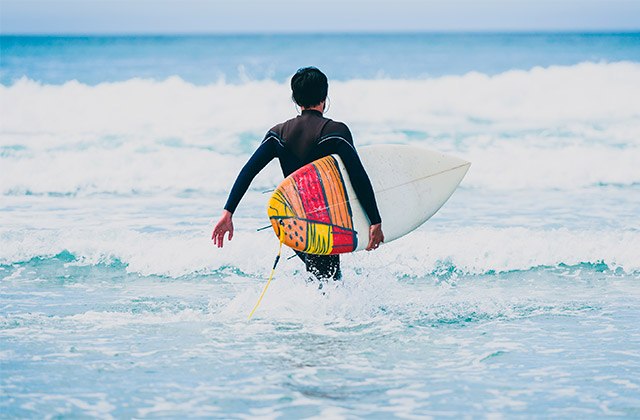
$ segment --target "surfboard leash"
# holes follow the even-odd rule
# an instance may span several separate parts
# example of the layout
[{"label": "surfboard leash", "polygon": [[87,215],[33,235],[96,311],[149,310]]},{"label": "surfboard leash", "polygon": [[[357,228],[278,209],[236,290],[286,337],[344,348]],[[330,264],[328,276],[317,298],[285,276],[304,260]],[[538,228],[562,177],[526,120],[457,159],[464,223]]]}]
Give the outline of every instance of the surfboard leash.
[{"label": "surfboard leash", "polygon": [[247,320],[250,320],[255,312],[258,308],[273,278],[276,268],[281,256],[283,241],[284,243],[284,231],[283,227],[284,223],[280,220],[280,225],[279,245],[279,249],[272,268],[270,275],[266,284],[258,300],[249,315]]}]

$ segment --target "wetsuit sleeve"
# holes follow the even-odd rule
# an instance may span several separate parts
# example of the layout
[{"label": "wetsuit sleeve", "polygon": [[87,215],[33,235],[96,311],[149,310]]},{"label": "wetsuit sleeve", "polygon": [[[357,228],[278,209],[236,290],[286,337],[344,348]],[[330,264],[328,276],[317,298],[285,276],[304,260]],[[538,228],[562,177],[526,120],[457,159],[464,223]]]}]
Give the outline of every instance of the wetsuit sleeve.
[{"label": "wetsuit sleeve", "polygon": [[337,153],[344,163],[355,192],[372,226],[382,222],[377,205],[372,185],[353,144],[350,132],[349,132],[345,125],[346,132],[339,136],[330,136],[323,142],[327,144],[329,154]]},{"label": "wetsuit sleeve", "polygon": [[240,201],[248,189],[252,181],[259,172],[276,156],[275,147],[275,141],[273,137],[268,134],[261,144],[241,170],[231,190],[227,201],[224,208],[230,212],[234,213]]}]

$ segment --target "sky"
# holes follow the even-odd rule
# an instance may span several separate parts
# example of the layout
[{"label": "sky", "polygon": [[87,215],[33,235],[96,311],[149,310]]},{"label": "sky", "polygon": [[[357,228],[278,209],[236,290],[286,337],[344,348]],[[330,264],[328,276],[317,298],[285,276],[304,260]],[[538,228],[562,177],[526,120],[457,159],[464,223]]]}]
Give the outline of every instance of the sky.
[{"label": "sky", "polygon": [[0,0],[0,32],[4,34],[68,34],[211,33],[378,32],[455,31],[626,31],[640,30],[640,0],[366,0],[323,0],[314,2],[306,0],[48,0]]}]

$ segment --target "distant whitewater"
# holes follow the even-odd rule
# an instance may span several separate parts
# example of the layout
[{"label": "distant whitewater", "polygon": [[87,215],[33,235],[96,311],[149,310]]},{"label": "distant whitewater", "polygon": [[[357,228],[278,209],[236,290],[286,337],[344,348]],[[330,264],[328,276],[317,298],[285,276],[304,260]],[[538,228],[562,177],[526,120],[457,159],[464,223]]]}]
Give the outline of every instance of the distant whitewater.
[{"label": "distant whitewater", "polygon": [[[331,83],[331,109],[327,116],[348,122],[359,145],[382,143],[411,143],[464,155],[475,164],[464,185],[485,189],[568,189],[609,184],[629,186],[640,183],[640,175],[636,164],[640,156],[639,129],[640,63],[582,64],[569,67],[536,68],[526,71],[511,71],[492,76],[477,73],[420,80],[358,80]],[[191,190],[222,192],[228,188],[238,169],[273,124],[296,115],[285,84],[270,81],[197,86],[175,77],[162,81],[139,79],[89,86],[73,81],[58,85],[47,85],[24,78],[9,86],[0,86],[3,119],[0,143],[3,165],[14,176],[1,178],[0,189],[4,194],[41,193],[70,193],[178,191]],[[272,177],[255,185],[260,189],[272,185],[277,180]]]}]

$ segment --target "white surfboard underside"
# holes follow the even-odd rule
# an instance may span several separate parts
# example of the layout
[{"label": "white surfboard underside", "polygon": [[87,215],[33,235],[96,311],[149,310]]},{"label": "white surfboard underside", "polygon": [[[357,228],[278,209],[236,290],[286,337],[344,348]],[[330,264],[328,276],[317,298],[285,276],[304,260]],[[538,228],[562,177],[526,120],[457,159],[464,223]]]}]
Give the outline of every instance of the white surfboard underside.
[{"label": "white surfboard underside", "polygon": [[[377,203],[383,221],[382,225],[386,243],[401,237],[412,231],[421,225],[437,212],[453,193],[467,172],[471,164],[465,160],[413,146],[403,145],[374,145],[359,148],[358,153],[374,188]],[[338,158],[339,163],[345,182],[353,214],[353,224],[358,236],[358,244],[356,251],[365,249],[368,241],[369,221],[356,196],[342,161]]]}]

